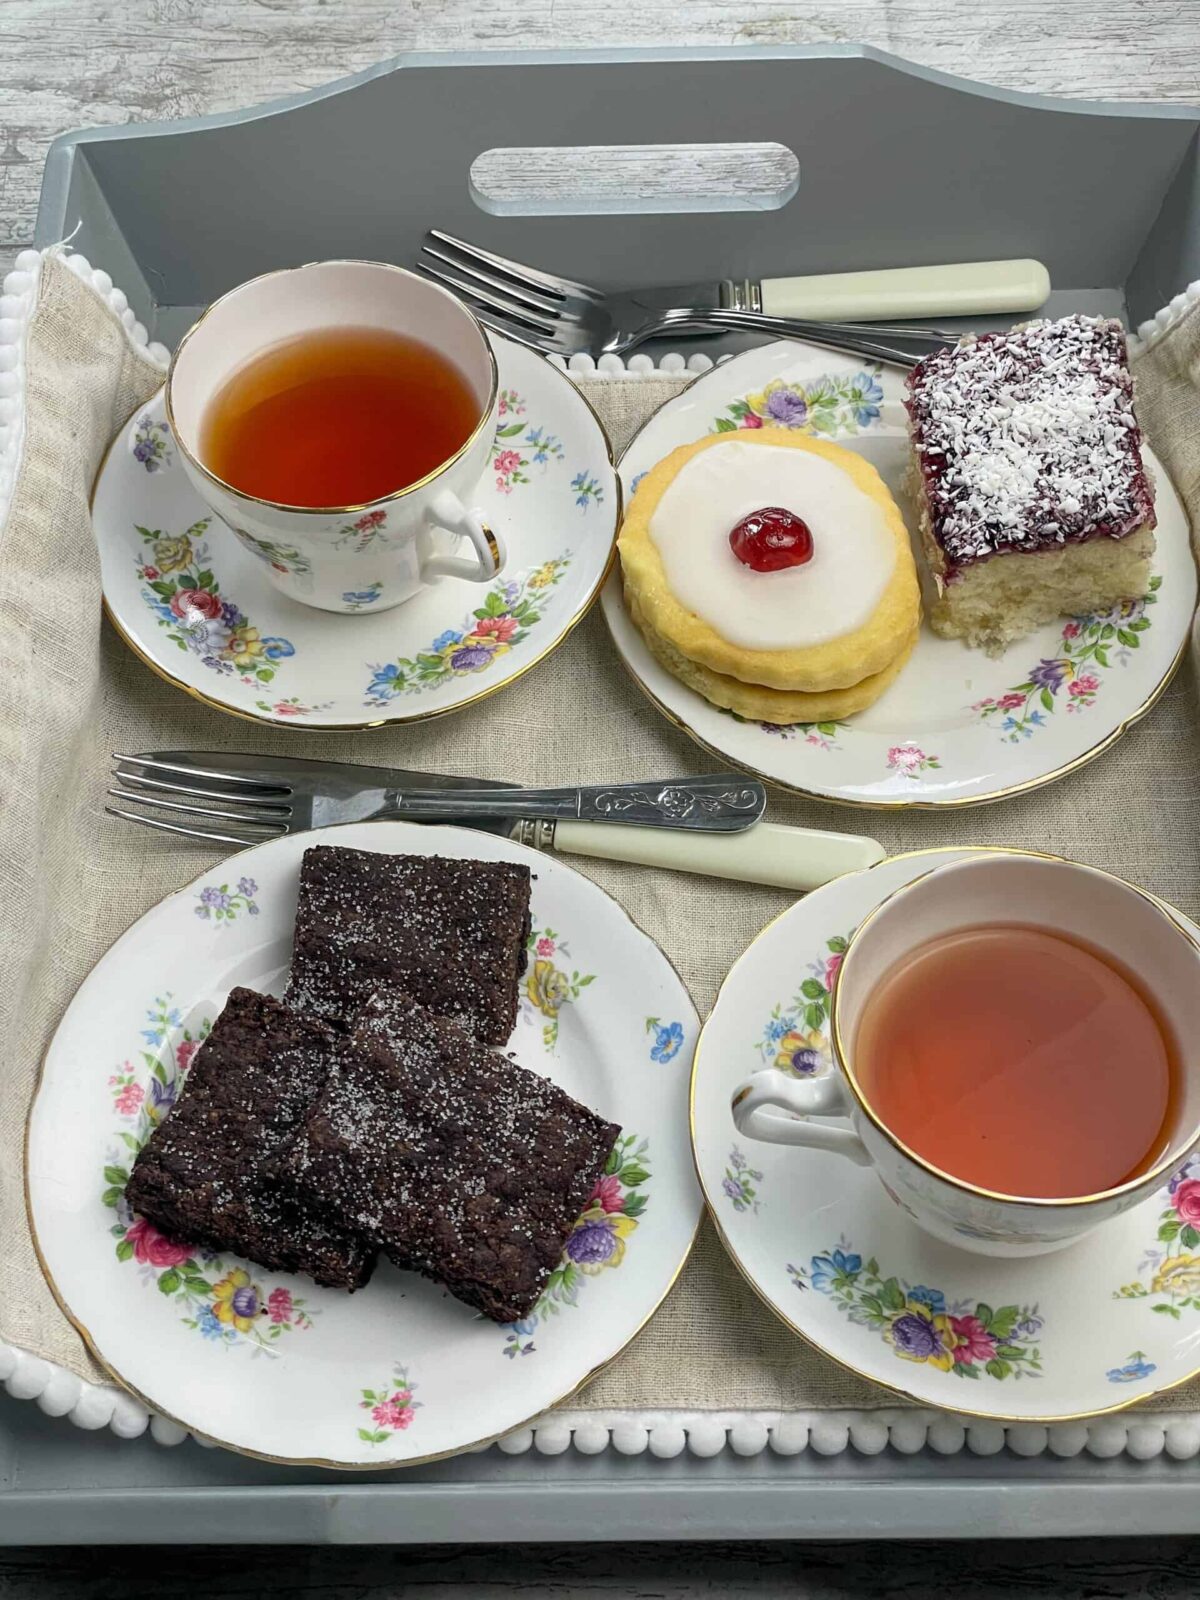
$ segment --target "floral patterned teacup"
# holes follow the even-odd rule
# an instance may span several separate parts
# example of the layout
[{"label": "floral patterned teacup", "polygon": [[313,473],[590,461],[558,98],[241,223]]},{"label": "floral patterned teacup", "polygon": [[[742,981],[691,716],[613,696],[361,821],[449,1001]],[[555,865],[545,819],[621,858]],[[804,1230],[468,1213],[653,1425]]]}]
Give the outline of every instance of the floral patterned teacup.
[{"label": "floral patterned teacup", "polygon": [[[908,883],[880,904],[852,935],[834,981],[830,1017],[835,1070],[808,1080],[791,1080],[772,1068],[753,1075],[735,1091],[731,1107],[737,1128],[746,1137],[834,1152],[873,1168],[891,1198],[925,1230],[943,1241],[988,1255],[1023,1256],[1054,1250],[1146,1200],[1189,1160],[1200,1138],[1200,946],[1155,899],[1108,872],[1055,858],[1000,850],[940,867]],[[864,1005],[881,980],[910,950],[946,934],[986,924],[1033,926],[1074,939],[1081,934],[1133,975],[1156,1001],[1165,1023],[1180,1046],[1179,1079],[1167,1149],[1147,1171],[1100,1193],[1053,1199],[1000,1195],[943,1172],[904,1145],[873,1109],[854,1070],[854,1045]],[[1129,1097],[1140,1093],[1135,1062],[1130,1061]],[[849,1118],[849,1126],[827,1126],[810,1118]]]},{"label": "floral patterned teacup", "polygon": [[[496,535],[459,497],[470,496],[488,464],[496,426],[497,368],[490,344],[475,317],[448,292],[400,268],[380,263],[334,260],[271,273],[242,285],[214,303],[180,342],[168,374],[165,399],[168,418],[187,473],[198,493],[264,567],[275,587],[306,605],[348,614],[387,609],[410,598],[439,576],[489,583],[503,567],[504,555]],[[364,505],[320,509],[272,502],[242,492],[217,477],[202,461],[199,443],[204,412],[227,379],[252,356],[287,339],[343,323],[417,337],[450,360],[466,378],[478,402],[478,422],[458,451],[427,477]],[[464,538],[474,550],[471,558],[451,553]]]}]

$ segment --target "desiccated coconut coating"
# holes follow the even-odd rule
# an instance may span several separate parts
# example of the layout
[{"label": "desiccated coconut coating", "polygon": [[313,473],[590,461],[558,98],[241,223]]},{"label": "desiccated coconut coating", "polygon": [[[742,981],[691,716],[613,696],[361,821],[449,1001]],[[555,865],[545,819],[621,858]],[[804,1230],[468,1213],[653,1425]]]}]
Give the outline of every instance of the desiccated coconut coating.
[{"label": "desiccated coconut coating", "polygon": [[473,1042],[458,1025],[432,1014],[392,986],[372,997],[335,1055],[334,1065],[301,1133],[279,1166],[303,1194],[320,1203],[339,1225],[370,1237],[401,1266],[421,1271],[496,1322],[512,1323],[533,1309],[621,1131],[540,1076]]},{"label": "desiccated coconut coating", "polygon": [[949,578],[960,568],[998,554],[1052,549],[1096,538],[1120,539],[1153,518],[1153,493],[1142,463],[1124,330],[1118,321],[1077,315],[965,340],[925,357],[909,374],[907,406],[931,529]]},{"label": "desiccated coconut coating", "polygon": [[518,1001],[517,982],[525,966],[529,927],[530,873],[526,866],[511,863],[386,854],[337,846],[318,846],[305,851],[302,862],[288,1003],[303,1012],[345,1025],[380,982],[397,983],[437,1014],[454,1018],[482,1041],[502,1045],[513,1031]]},{"label": "desiccated coconut coating", "polygon": [[318,1211],[278,1185],[270,1163],[301,1126],[329,1069],[333,1032],[318,1021],[300,1016],[276,1000],[241,987],[233,989],[211,1032],[194,1057],[180,1098],[137,1156],[125,1193],[128,1204],[162,1231],[182,1241],[239,1255],[270,1269],[307,1274],[323,1285],[353,1289],[368,1281],[375,1252],[358,1236],[327,1221]]}]

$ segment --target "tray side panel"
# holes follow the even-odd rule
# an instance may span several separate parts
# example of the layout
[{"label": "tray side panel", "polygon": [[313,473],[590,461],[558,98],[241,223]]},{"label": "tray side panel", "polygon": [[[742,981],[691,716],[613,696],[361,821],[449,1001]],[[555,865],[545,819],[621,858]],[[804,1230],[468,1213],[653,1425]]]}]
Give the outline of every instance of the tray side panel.
[{"label": "tray side panel", "polygon": [[[1121,285],[1143,243],[1195,128],[1194,118],[1175,109],[1054,106],[962,85],[861,53],[744,53],[694,59],[430,60],[396,66],[340,92],[326,92],[288,109],[174,131],[140,131],[87,141],[87,161],[132,255],[150,277],[157,304],[200,304],[252,274],[320,256],[358,255],[409,263],[433,222],[509,254],[605,284],[663,282],[1030,254],[1043,258],[1059,286]],[[481,212],[469,195],[468,171],[476,155],[494,146],[608,144],[617,136],[628,144],[777,140],[800,158],[799,193],[780,210],[727,215],[639,215],[615,227],[610,216],[500,217]]]}]

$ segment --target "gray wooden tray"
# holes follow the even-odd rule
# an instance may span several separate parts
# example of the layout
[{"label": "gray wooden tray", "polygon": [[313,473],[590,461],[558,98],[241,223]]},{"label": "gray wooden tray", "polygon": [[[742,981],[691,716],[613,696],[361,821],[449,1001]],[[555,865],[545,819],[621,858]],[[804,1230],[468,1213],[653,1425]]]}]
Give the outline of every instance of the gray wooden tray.
[{"label": "gray wooden tray", "polygon": [[[254,273],[324,256],[355,256],[411,263],[428,224],[606,287],[1025,255],[1045,260],[1055,285],[1052,310],[1102,310],[1139,323],[1200,274],[1200,108],[1055,102],[967,84],[862,47],[408,56],[316,92],[254,111],[165,125],[82,131],[56,141],[47,162],[35,243],[66,239],[122,287],[153,338],[172,344],[205,303]],[[0,1539],[11,1543],[396,1542],[773,1537],[907,1537],[1200,1532],[1200,1503],[1190,1462],[914,1455],[654,1457],[483,1454],[379,1477],[281,1469],[186,1444],[175,1449],[80,1431],[25,1404],[0,1403]],[[626,220],[613,223],[614,199],[542,203],[539,215],[498,215],[478,207],[468,175],[474,160],[493,148],[718,143],[783,144],[800,163],[795,197],[771,209],[734,196],[729,208],[660,212],[631,193]]]}]

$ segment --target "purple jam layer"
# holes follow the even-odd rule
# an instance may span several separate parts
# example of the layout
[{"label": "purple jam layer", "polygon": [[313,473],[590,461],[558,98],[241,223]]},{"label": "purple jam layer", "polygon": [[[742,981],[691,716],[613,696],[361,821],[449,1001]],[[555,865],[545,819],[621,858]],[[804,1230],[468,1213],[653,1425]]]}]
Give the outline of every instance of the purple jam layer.
[{"label": "purple jam layer", "polygon": [[1073,316],[1028,324],[1018,331],[991,334],[930,354],[909,373],[907,404],[933,531],[948,573],[1003,552],[1036,552],[1099,538],[1122,539],[1153,516],[1153,491],[1143,466],[1123,327],[1116,320]]}]

